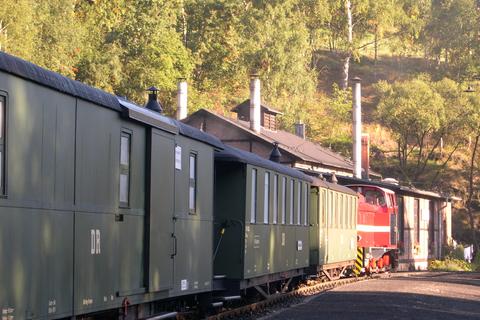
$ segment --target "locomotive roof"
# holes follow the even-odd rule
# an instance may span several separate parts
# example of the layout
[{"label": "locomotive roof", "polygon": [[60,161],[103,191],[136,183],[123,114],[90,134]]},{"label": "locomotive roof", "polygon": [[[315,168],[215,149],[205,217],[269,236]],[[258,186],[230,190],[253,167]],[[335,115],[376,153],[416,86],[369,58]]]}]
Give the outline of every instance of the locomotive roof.
[{"label": "locomotive roof", "polygon": [[394,193],[394,191],[390,189],[385,188],[380,186],[364,184],[349,184],[345,186],[348,187],[362,187],[375,188],[379,189],[384,192],[387,193]]},{"label": "locomotive roof", "polygon": [[237,162],[249,164],[271,170],[293,177],[304,180],[309,182],[313,182],[312,178],[301,172],[288,166],[265,159],[255,154],[235,148],[225,145],[224,146],[224,150],[219,152],[215,153],[215,160],[231,162]]},{"label": "locomotive roof", "polygon": [[341,176],[337,176],[341,183],[345,185],[360,185],[362,184],[366,186],[376,186],[390,190],[398,194],[415,196],[423,198],[438,199],[442,199],[448,201],[457,201],[461,198],[455,197],[457,196],[445,195],[431,191],[417,189],[413,187],[409,187],[380,181],[357,179],[357,178]]},{"label": "locomotive roof", "polygon": [[313,178],[313,183],[312,183],[314,186],[326,188],[332,190],[357,196],[357,193],[351,189],[347,187],[340,185],[336,183],[329,182],[318,178]]},{"label": "locomotive roof", "polygon": [[66,94],[121,112],[126,108],[133,109],[142,114],[142,119],[135,119],[151,126],[155,126],[173,133],[179,133],[190,138],[209,144],[217,148],[223,148],[223,145],[218,138],[176,120],[151,111],[126,100],[104,91],[87,85],[36,65],[32,63],[0,51],[0,70]]}]

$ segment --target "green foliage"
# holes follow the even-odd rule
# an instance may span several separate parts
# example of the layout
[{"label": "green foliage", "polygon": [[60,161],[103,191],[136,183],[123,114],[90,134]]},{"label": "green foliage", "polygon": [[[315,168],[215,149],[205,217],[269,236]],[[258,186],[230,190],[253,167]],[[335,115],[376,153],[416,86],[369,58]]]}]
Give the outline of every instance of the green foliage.
[{"label": "green foliage", "polygon": [[456,259],[448,257],[444,259],[446,260],[433,260],[429,262],[428,269],[430,271],[473,271],[472,268],[472,264],[460,259]]},{"label": "green foliage", "polygon": [[427,54],[438,63],[444,62],[444,74],[459,80],[466,76],[471,76],[475,68],[478,72],[478,66],[475,61],[480,56],[478,39],[478,35],[480,31],[480,13],[477,2],[473,0],[437,0],[432,2],[429,18],[424,30],[423,37],[423,41]]},{"label": "green foliage", "polygon": [[161,91],[161,101],[166,102],[167,112],[174,113],[167,108],[172,104],[171,93],[175,90],[178,77],[189,77],[193,67],[193,63],[189,52],[183,45],[181,37],[176,28],[180,5],[177,1],[159,0],[128,0],[117,2],[103,1],[83,3],[78,9],[78,13],[84,23],[90,30],[85,52],[80,63],[78,79],[124,96],[143,105],[145,98],[145,89],[152,85],[157,86]]},{"label": "green foliage", "polygon": [[464,247],[461,245],[457,245],[456,247],[448,246],[444,248],[445,255],[445,259],[441,260],[433,260],[429,261],[428,269],[431,271],[476,271],[480,270],[480,255],[477,255],[476,259],[470,263],[464,260]]},{"label": "green foliage", "polygon": [[82,38],[83,32],[75,16],[75,0],[57,0],[45,1],[23,0],[15,1],[5,0],[0,7],[0,48],[15,55],[19,56],[49,69],[74,78],[76,70],[75,66],[78,61],[80,48],[82,47]]},{"label": "green foliage", "polygon": [[[424,75],[411,80],[389,84],[385,82],[379,82],[376,86],[379,96],[379,102],[377,110],[377,118],[379,122],[389,129],[397,145],[396,156],[399,167],[402,172],[402,178],[407,181],[418,181],[429,167],[433,166],[438,160],[441,164],[435,177],[429,182],[433,185],[439,174],[451,159],[453,154],[465,140],[468,128],[471,107],[468,99],[457,82],[447,79],[434,82]],[[449,144],[448,152],[444,153],[442,144]]]}]

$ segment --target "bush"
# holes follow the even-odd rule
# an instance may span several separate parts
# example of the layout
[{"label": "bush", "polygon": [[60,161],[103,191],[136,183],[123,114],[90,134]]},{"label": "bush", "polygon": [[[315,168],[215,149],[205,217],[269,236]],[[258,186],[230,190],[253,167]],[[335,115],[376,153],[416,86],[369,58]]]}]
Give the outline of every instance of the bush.
[{"label": "bush", "polygon": [[444,250],[445,256],[454,259],[463,260],[464,258],[464,246],[460,244],[455,247],[454,249],[452,246],[448,246],[444,247]]},{"label": "bush", "polygon": [[475,271],[480,272],[480,253],[477,253],[477,254],[473,262],[472,263],[472,267],[473,271]]},{"label": "bush", "polygon": [[458,259],[447,256],[444,260],[433,260],[429,262],[429,265],[428,270],[431,271],[472,271],[472,269],[473,265],[467,262],[462,259]]}]

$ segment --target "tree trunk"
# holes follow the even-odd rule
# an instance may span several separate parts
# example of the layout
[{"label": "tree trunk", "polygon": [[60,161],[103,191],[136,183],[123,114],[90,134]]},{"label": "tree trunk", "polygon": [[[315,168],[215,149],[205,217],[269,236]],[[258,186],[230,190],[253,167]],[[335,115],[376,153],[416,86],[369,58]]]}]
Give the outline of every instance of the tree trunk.
[{"label": "tree trunk", "polygon": [[348,88],[349,75],[350,61],[352,55],[353,37],[353,23],[352,19],[351,0],[345,0],[345,8],[347,16],[347,31],[348,29],[347,37],[347,41],[346,56],[343,61],[343,77],[341,86],[343,90]]},{"label": "tree trunk", "polygon": [[472,151],[472,155],[470,160],[469,177],[468,184],[469,182],[468,190],[467,207],[467,211],[469,218],[470,225],[472,233],[472,237],[474,248],[474,254],[478,253],[479,246],[478,248],[478,243],[476,238],[475,221],[472,210],[473,187],[474,171],[474,167],[476,154],[480,137],[478,133],[475,139],[474,146]]},{"label": "tree trunk", "polygon": [[349,54],[346,54],[348,55],[344,58],[343,65],[343,72],[342,85],[342,89],[346,90],[348,88],[349,74],[350,60],[351,58]]},{"label": "tree trunk", "polygon": [[183,43],[186,49],[187,47],[187,18],[185,9],[185,5],[183,1],[182,2],[181,14],[182,20]]},{"label": "tree trunk", "polygon": [[374,62],[375,66],[377,64],[378,54],[378,27],[379,26],[375,25],[374,43]]}]

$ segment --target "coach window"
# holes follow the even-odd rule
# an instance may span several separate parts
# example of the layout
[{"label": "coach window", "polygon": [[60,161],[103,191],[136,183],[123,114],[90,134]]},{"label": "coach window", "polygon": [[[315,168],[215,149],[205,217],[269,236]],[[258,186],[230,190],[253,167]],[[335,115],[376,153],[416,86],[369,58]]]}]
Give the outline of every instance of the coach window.
[{"label": "coach window", "polygon": [[273,224],[277,224],[278,220],[278,175],[275,174],[274,176],[273,187]]},{"label": "coach window", "polygon": [[304,187],[303,205],[304,217],[304,225],[307,226],[308,224],[308,191],[309,189],[307,184],[305,184]]},{"label": "coach window", "polygon": [[251,174],[251,217],[250,222],[252,223],[256,223],[257,207],[256,209],[257,201],[257,169],[252,169]]},{"label": "coach window", "polygon": [[129,207],[130,191],[130,169],[131,147],[131,132],[124,130],[121,133],[120,156],[120,180],[119,191],[120,207]]},{"label": "coach window", "polygon": [[264,216],[264,224],[268,224],[269,222],[269,207],[270,201],[269,203],[270,197],[269,198],[270,192],[270,174],[269,172],[265,172],[264,181],[264,197],[263,201],[264,203],[264,208],[263,212]]},{"label": "coach window", "polygon": [[327,210],[327,225],[328,227],[332,227],[332,222],[333,200],[333,192],[329,190],[327,195],[328,199]]},{"label": "coach window", "polygon": [[335,228],[338,226],[338,195],[335,191],[333,194],[333,200],[332,217],[333,215],[332,222],[332,227]]},{"label": "coach window", "polygon": [[6,96],[0,96],[0,195],[6,195],[6,191],[5,162],[6,156],[5,157],[6,150],[6,100]]},{"label": "coach window", "polygon": [[292,225],[294,224],[294,181],[292,178],[290,181],[290,201],[289,220],[289,224]]},{"label": "coach window", "polygon": [[320,205],[321,209],[320,214],[320,226],[325,227],[326,225],[326,213],[328,209],[327,208],[327,199],[326,190],[322,189],[321,190],[321,200]]},{"label": "coach window", "polygon": [[354,212],[353,205],[353,197],[351,196],[347,197],[349,198],[348,205],[349,205],[348,212],[349,221],[348,222],[348,226],[350,229],[353,228],[353,210]]},{"label": "coach window", "polygon": [[298,181],[297,194],[297,225],[301,225],[302,224],[301,211],[301,207],[302,201],[301,197],[302,193],[302,182],[300,181]]},{"label": "coach window", "polygon": [[192,215],[196,213],[197,199],[197,154],[195,153],[190,153],[189,158],[189,211]]},{"label": "coach window", "polygon": [[281,222],[282,224],[286,224],[286,219],[287,201],[287,181],[286,177],[282,177],[282,218]]}]

